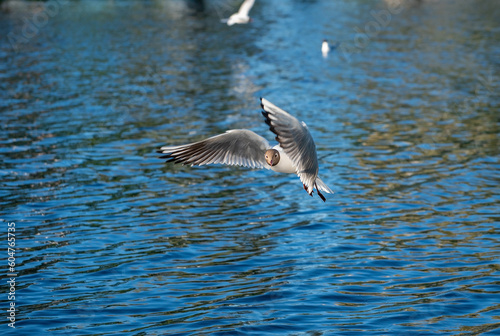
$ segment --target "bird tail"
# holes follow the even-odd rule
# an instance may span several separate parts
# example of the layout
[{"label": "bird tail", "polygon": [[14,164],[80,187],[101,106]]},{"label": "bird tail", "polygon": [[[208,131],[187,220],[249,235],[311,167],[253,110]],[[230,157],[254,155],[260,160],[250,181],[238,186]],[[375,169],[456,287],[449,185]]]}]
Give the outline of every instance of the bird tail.
[{"label": "bird tail", "polygon": [[317,176],[315,182],[318,190],[323,191],[327,193],[333,194],[334,192],[318,177]]}]

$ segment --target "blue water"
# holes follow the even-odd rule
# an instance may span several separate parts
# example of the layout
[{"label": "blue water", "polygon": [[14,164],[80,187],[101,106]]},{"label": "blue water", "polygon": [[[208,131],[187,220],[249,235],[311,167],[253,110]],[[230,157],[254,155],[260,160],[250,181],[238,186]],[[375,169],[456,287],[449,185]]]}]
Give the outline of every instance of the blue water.
[{"label": "blue water", "polygon": [[[229,27],[219,22],[237,9],[241,1],[207,0],[201,8],[193,1],[52,1],[46,3],[6,1],[0,4],[0,212],[2,245],[1,334],[47,335],[500,335],[500,113],[500,8],[495,1],[404,1],[396,13],[393,1],[256,0],[250,25]],[[297,176],[226,166],[189,167],[164,163],[155,152],[161,146],[188,143],[235,128],[247,128],[274,140],[260,113],[259,97],[265,97],[306,122],[316,142],[322,179],[336,192],[324,202],[305,193]],[[16,227],[16,300],[9,300],[7,238],[9,222]],[[325,59],[319,50],[325,37],[335,47]],[[8,326],[9,303],[16,303],[15,329]]]}]

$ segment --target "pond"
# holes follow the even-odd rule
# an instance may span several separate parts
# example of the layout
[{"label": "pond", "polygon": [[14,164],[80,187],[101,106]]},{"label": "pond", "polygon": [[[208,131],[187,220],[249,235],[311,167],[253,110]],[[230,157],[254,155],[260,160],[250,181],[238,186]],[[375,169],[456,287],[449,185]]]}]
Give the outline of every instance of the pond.
[{"label": "pond", "polygon": [[[87,1],[52,0],[47,2],[3,1],[0,5],[0,146],[2,265],[2,334],[65,335],[496,335],[500,332],[500,160],[500,21],[500,8],[495,1],[256,0],[249,24],[228,26],[220,21],[238,10],[241,0]],[[241,167],[214,165],[194,167],[165,163],[156,152],[161,146],[191,143],[232,129],[249,128],[275,144],[273,136],[259,111],[262,96],[306,122],[316,144],[321,177],[335,193],[326,195],[326,202],[306,194],[297,176]],[[332,45],[328,56],[320,53],[323,38]]]}]

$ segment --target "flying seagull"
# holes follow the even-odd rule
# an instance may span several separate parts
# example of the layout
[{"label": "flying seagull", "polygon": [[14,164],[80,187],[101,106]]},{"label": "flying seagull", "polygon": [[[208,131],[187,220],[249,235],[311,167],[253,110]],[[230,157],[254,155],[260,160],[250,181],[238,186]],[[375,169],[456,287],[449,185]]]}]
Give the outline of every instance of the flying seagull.
[{"label": "flying seagull", "polygon": [[255,0],[245,0],[240,7],[238,12],[233,14],[227,19],[224,19],[220,21],[224,23],[225,23],[229,26],[231,26],[235,24],[246,24],[251,21],[251,19],[248,15],[250,11],[254,4]]},{"label": "flying seagull", "polygon": [[162,146],[158,152],[166,155],[159,157],[169,162],[180,163],[187,165],[223,164],[244,166],[254,168],[264,168],[283,173],[294,173],[298,175],[307,193],[312,196],[314,187],[322,200],[327,201],[321,192],[334,193],[318,176],[318,162],[315,143],[304,122],[300,122],[290,114],[261,97],[262,113],[266,119],[266,124],[270,126],[270,130],[276,134],[278,145],[271,147],[266,139],[250,130],[242,129],[229,130],[222,134],[194,143],[177,146]]}]

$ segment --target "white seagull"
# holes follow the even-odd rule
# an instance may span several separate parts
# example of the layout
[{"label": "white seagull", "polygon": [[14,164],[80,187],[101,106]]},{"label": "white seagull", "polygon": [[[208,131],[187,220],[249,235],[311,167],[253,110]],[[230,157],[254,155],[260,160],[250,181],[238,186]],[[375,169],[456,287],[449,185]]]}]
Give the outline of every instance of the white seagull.
[{"label": "white seagull", "polygon": [[227,19],[220,20],[224,23],[227,23],[228,26],[231,26],[235,24],[246,24],[251,21],[251,19],[248,15],[250,11],[254,4],[255,0],[245,0],[240,7],[238,12],[233,14]]},{"label": "white seagull", "polygon": [[322,43],[322,45],[321,50],[324,57],[327,57],[328,53],[329,53],[330,49],[328,42],[325,38]]},{"label": "white seagull", "polygon": [[322,200],[327,201],[321,192],[334,193],[318,176],[318,162],[315,143],[304,122],[300,122],[290,114],[261,97],[262,114],[266,118],[265,122],[270,126],[270,130],[274,133],[279,144],[271,148],[267,140],[252,131],[244,129],[234,129],[198,142],[177,146],[162,146],[158,152],[166,155],[159,157],[169,162],[180,163],[187,165],[223,164],[244,166],[254,168],[264,168],[283,173],[294,173],[298,175],[307,193],[312,196],[314,187]]}]

